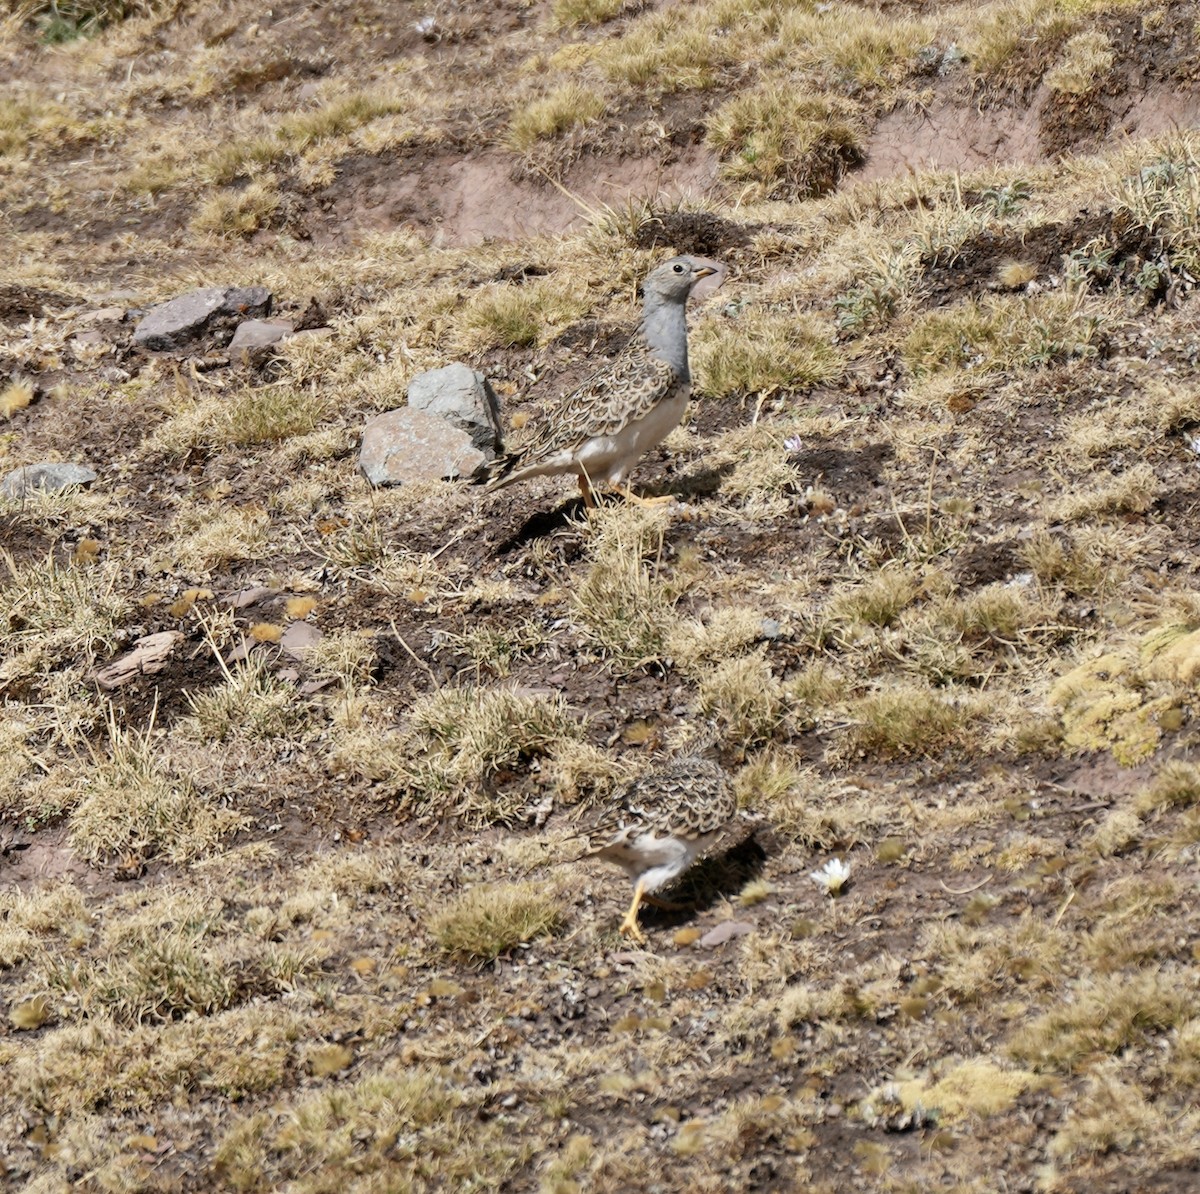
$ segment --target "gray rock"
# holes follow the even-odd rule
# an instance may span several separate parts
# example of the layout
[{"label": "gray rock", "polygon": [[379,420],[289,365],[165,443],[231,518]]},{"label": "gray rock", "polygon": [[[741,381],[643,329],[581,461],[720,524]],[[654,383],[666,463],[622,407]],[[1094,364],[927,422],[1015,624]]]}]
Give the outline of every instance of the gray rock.
[{"label": "gray rock", "polygon": [[211,287],[190,292],[152,308],[142,317],[134,331],[133,342],[135,346],[155,351],[167,351],[181,347],[207,334],[225,329],[247,318],[269,315],[273,297],[266,288],[259,286],[247,287]]},{"label": "gray rock", "polygon": [[481,472],[487,462],[485,455],[475,447],[467,432],[426,411],[401,408],[378,415],[366,423],[359,455],[359,468],[374,485],[396,485],[425,480],[469,478]]},{"label": "gray rock", "polygon": [[36,491],[52,493],[74,486],[85,486],[96,480],[98,475],[94,470],[78,464],[45,462],[21,467],[7,474],[0,483],[0,493],[13,500],[19,500]]},{"label": "gray rock", "polygon": [[460,362],[423,373],[412,379],[408,388],[408,402],[410,409],[440,416],[468,433],[475,447],[491,460],[499,446],[501,437],[498,400],[485,376]]},{"label": "gray rock", "polygon": [[280,647],[291,657],[302,660],[309,649],[321,641],[323,634],[321,630],[309,623],[302,621],[294,621],[284,631],[280,640]]},{"label": "gray rock", "polygon": [[293,329],[292,321],[282,319],[250,319],[239,323],[227,350],[233,360],[246,364],[258,364],[271,354],[267,351],[278,342],[291,336]]}]

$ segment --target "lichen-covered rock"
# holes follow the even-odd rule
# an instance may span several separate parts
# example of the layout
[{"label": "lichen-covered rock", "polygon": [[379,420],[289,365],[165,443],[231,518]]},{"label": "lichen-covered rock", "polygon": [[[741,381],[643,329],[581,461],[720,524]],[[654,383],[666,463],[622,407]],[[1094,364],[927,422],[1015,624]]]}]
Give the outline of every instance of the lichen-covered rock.
[{"label": "lichen-covered rock", "polygon": [[498,401],[485,375],[460,363],[453,364],[423,373],[413,378],[409,385],[407,394],[409,408],[442,417],[468,433],[474,446],[491,460],[500,445],[501,433]]},{"label": "lichen-covered rock", "polygon": [[262,286],[238,287],[227,286],[206,288],[192,291],[151,308],[138,323],[133,336],[133,345],[154,351],[168,351],[177,349],[206,335],[225,330],[247,319],[269,315],[273,296]]},{"label": "lichen-covered rock", "polygon": [[99,475],[89,467],[77,464],[46,462],[21,467],[7,474],[0,483],[0,493],[13,500],[19,500],[36,491],[52,493],[74,486],[85,486],[95,481]]},{"label": "lichen-covered rock", "polygon": [[468,433],[445,419],[420,410],[402,408],[377,415],[365,425],[359,456],[359,468],[374,485],[398,485],[426,480],[450,480],[471,478],[481,473],[488,459],[473,443]]}]

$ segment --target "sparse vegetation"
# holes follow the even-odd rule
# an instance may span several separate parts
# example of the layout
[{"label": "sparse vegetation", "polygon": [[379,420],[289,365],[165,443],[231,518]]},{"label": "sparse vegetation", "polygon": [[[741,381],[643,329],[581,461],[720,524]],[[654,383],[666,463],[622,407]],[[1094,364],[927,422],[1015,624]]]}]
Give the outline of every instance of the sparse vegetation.
[{"label": "sparse vegetation", "polygon": [[521,151],[529,149],[540,140],[555,137],[568,130],[587,123],[600,115],[604,110],[603,97],[576,84],[567,84],[515,113],[510,123],[509,140],[514,148]]},{"label": "sparse vegetation", "polygon": [[[1197,294],[1200,263],[1200,141],[1194,129],[1138,140],[1195,99],[1196,14],[1155,0],[985,0],[975,7],[777,0],[564,0],[265,12],[248,4],[1,4],[0,476],[41,461],[90,465],[93,485],[0,495],[0,1187],[31,1190],[542,1191],[956,1189],[1181,1190],[1200,1153],[1196,860],[1200,855]],[[373,489],[355,469],[363,420],[400,404],[415,375],[459,359],[489,376],[511,439],[551,424],[558,400],[626,342],[646,270],[677,251],[728,263],[726,285],[690,305],[690,413],[630,478],[650,507],[609,493],[587,510],[566,477],[501,491],[440,480]],[[659,908],[642,907],[645,948],[617,937],[631,888],[618,866],[585,855],[588,830],[630,778],[701,744],[733,782],[739,815]],[[197,286],[268,287],[276,316],[308,328],[260,360],[227,360],[227,323],[172,351],[130,345],[141,312]]]},{"label": "sparse vegetation", "polygon": [[861,139],[844,108],[824,97],[800,94],[792,86],[772,86],[759,91],[751,91],[726,103],[709,122],[708,139],[722,156],[722,171],[733,182],[755,182],[763,198],[823,196],[834,189],[848,170],[862,161]]},{"label": "sparse vegetation", "polygon": [[534,883],[476,886],[440,911],[432,926],[435,936],[444,949],[478,961],[489,961],[519,945],[551,932],[561,925],[564,917],[556,902]]}]

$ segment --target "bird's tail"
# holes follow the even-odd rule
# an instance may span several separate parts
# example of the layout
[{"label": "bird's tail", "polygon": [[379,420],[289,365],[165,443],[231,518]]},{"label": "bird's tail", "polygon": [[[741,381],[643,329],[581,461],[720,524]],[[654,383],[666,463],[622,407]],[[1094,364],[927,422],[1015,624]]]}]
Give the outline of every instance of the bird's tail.
[{"label": "bird's tail", "polygon": [[492,461],[488,462],[475,478],[473,483],[485,485],[488,492],[502,489],[517,479],[512,475],[521,458],[521,454],[507,451],[502,446],[497,456]]}]

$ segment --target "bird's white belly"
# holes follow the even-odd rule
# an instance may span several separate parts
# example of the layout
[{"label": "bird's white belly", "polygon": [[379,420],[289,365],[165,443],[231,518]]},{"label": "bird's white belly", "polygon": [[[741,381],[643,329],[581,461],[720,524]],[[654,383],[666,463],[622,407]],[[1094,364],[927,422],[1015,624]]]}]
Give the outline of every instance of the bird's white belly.
[{"label": "bird's white belly", "polygon": [[646,892],[656,891],[684,872],[704,852],[716,835],[708,835],[692,840],[668,836],[659,837],[652,833],[644,832],[615,843],[601,852],[602,856],[621,866],[634,882],[641,878]]},{"label": "bird's white belly", "polygon": [[641,457],[659,444],[681,421],[688,402],[687,389],[679,394],[660,403],[644,417],[629,424],[613,435],[595,437],[587,442],[578,453],[578,464],[593,484],[620,484]]}]

